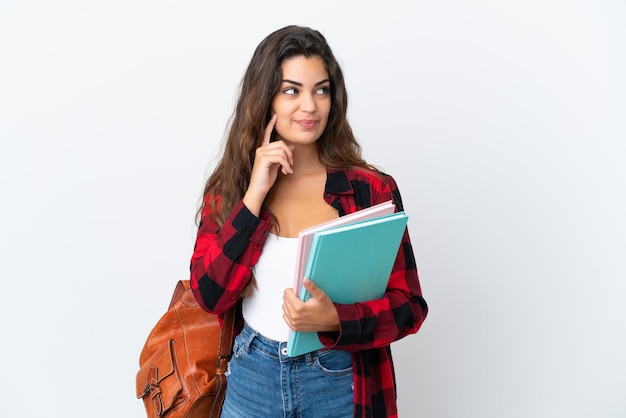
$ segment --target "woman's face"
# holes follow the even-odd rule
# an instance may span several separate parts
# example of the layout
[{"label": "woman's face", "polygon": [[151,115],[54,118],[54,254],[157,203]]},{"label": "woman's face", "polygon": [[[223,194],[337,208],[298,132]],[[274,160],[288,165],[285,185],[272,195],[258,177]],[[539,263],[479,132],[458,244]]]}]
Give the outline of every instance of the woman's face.
[{"label": "woman's face", "polygon": [[275,127],[278,137],[290,143],[297,144],[310,144],[317,141],[326,127],[331,106],[330,80],[322,59],[316,56],[308,58],[301,56],[297,56],[284,61],[281,67],[281,84],[278,92],[272,100],[272,111],[278,115]]}]

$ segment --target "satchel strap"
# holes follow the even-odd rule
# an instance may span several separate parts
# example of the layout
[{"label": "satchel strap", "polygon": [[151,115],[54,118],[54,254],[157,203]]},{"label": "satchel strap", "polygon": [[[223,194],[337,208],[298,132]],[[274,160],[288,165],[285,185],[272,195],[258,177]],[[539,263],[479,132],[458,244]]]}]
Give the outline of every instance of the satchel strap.
[{"label": "satchel strap", "polygon": [[217,361],[217,376],[223,375],[226,373],[228,366],[228,362],[232,355],[233,343],[235,332],[236,321],[235,319],[239,303],[236,303],[233,307],[227,310],[224,314],[219,347],[219,355]]},{"label": "satchel strap", "polygon": [[218,418],[221,414],[221,409],[225,396],[227,384],[226,374],[228,367],[228,362],[232,355],[235,331],[236,320],[240,307],[239,302],[226,311],[223,318],[219,349],[219,354],[216,365],[216,393],[215,398],[210,410],[209,418]]}]

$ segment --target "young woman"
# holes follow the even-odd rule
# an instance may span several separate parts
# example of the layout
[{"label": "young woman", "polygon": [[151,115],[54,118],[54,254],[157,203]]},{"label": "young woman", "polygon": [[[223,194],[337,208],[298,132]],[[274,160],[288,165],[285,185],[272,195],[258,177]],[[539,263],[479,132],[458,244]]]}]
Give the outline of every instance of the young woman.
[{"label": "young woman", "polygon": [[[333,303],[323,291],[306,279],[304,285],[313,297],[303,303],[292,290],[296,258],[297,237],[300,230],[391,199],[399,210],[404,210],[395,180],[365,162],[346,118],[347,96],[342,72],[324,37],[317,31],[305,27],[289,26],[269,34],[256,48],[242,81],[239,98],[231,122],[222,157],[206,184],[197,238],[191,262],[191,284],[199,304],[207,311],[221,315],[236,304],[241,306],[233,358],[229,361],[228,387],[221,417],[397,417],[395,381],[390,345],[394,341],[418,331],[427,314],[427,306],[421,294],[415,261],[407,230],[402,240],[385,295],[382,299],[347,305]],[[292,358],[287,356],[285,347],[289,329],[317,333],[325,349]]]}]

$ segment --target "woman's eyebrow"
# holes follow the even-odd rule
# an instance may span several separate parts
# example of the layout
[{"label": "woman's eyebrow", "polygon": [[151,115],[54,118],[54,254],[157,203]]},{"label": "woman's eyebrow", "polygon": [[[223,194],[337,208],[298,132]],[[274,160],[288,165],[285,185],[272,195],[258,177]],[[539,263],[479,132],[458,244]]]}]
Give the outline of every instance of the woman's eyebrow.
[{"label": "woman's eyebrow", "polygon": [[[301,87],[304,85],[302,83],[287,79],[284,79],[280,82],[293,84]],[[329,79],[325,79],[314,84],[317,86],[325,83],[329,81]]]}]

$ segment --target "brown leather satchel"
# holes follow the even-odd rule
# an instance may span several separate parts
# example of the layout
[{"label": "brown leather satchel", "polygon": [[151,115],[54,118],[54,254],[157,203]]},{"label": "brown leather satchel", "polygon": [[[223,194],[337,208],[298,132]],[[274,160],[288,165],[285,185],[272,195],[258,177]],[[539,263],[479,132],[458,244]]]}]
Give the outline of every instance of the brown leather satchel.
[{"label": "brown leather satchel", "polygon": [[234,325],[235,307],[227,311],[221,329],[217,316],[204,311],[198,304],[190,288],[189,280],[181,280],[177,284],[168,310],[157,323],[150,333],[141,352],[139,362],[140,368],[136,377],[137,399],[143,399],[148,418],[196,418],[219,417],[226,390],[226,377],[227,363],[232,353],[232,344],[234,336]]}]

